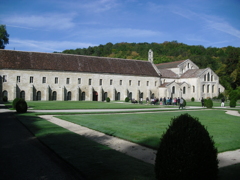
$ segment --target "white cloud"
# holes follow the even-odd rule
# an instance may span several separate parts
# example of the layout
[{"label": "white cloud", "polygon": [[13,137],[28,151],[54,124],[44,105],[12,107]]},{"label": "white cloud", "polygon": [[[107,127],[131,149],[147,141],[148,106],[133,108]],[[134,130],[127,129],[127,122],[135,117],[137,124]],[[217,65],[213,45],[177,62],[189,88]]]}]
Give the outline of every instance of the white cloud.
[{"label": "white cloud", "polygon": [[77,10],[83,10],[90,13],[99,13],[111,10],[119,6],[120,4],[118,0],[118,2],[115,0],[83,0],[77,4],[76,1],[66,1],[58,2],[58,5],[60,5],[64,8],[66,9]]},{"label": "white cloud", "polygon": [[83,34],[87,35],[85,36],[93,36],[93,34],[99,37],[146,37],[157,36],[162,35],[162,33],[157,31],[148,30],[144,29],[140,29],[126,28],[114,28],[110,29],[111,28],[107,29],[97,29],[89,30]]},{"label": "white cloud", "polygon": [[46,28],[46,30],[49,29],[68,29],[74,27],[75,25],[73,22],[73,17],[74,15],[53,14],[52,14],[47,14],[43,15],[39,15],[23,16],[20,15],[10,16],[4,18],[4,22],[13,26],[21,26],[21,28]]},{"label": "white cloud", "polygon": [[59,52],[67,49],[86,48],[90,46],[98,46],[95,44],[90,43],[86,43],[67,41],[41,41],[22,39],[11,39],[10,43],[7,47],[6,45],[6,49],[11,49],[27,51],[46,52],[50,52],[57,51]]},{"label": "white cloud", "polygon": [[232,26],[226,22],[217,22],[209,21],[209,27],[210,27],[219,31],[221,31],[236,37],[239,38],[240,38],[240,30],[237,29]]}]

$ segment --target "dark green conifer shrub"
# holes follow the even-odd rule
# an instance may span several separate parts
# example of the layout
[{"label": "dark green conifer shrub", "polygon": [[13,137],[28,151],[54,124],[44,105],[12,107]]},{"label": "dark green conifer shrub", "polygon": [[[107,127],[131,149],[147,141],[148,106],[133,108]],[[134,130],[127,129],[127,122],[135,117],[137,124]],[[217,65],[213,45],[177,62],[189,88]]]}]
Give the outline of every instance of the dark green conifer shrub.
[{"label": "dark green conifer shrub", "polygon": [[182,180],[193,179],[202,179],[217,179],[218,171],[217,149],[214,146],[214,142],[212,138],[209,134],[205,127],[201,124],[197,118],[192,117],[188,114],[183,114],[179,116],[174,118],[173,118],[166,132],[162,136],[160,140],[160,144],[157,153],[155,163],[155,173],[157,179],[167,179],[165,180],[174,179]]},{"label": "dark green conifer shrub", "polygon": [[130,98],[129,100],[129,97],[126,97],[125,100],[125,102],[129,102]]},{"label": "dark green conifer shrub", "polygon": [[210,108],[214,107],[213,106],[213,102],[212,99],[208,98],[210,99],[207,99],[205,103],[205,107]]},{"label": "dark green conifer shrub", "polygon": [[108,96],[106,99],[106,102],[110,102],[110,98]]},{"label": "dark green conifer shrub", "polygon": [[183,103],[183,107],[186,107],[187,104],[185,99],[183,99],[184,101]]},{"label": "dark green conifer shrub", "polygon": [[230,104],[230,107],[236,107],[236,99],[231,99],[230,102],[229,106]]},{"label": "dark green conifer shrub", "polygon": [[6,96],[3,97],[3,102],[7,102],[8,101],[8,97]]},{"label": "dark green conifer shrub", "polygon": [[26,113],[27,111],[27,107],[28,109],[26,101],[23,99],[19,99],[16,104],[16,111],[19,113]]},{"label": "dark green conifer shrub", "polygon": [[21,99],[19,98],[15,98],[12,103],[12,108],[15,109],[16,109],[16,103]]},{"label": "dark green conifer shrub", "polygon": [[194,96],[193,98],[192,96],[191,101],[194,102],[195,100]]}]

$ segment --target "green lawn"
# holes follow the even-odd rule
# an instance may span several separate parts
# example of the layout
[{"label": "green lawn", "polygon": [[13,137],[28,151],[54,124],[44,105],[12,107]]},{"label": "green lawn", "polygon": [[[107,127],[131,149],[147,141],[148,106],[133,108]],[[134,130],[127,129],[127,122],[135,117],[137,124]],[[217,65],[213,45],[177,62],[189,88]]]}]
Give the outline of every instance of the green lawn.
[{"label": "green lawn", "polygon": [[[133,104],[129,102],[117,101],[112,101],[109,103],[105,102],[89,101],[27,101],[29,108],[36,110],[51,110],[72,109],[137,109],[142,108],[140,109],[153,108],[170,108],[175,107],[177,106],[173,106],[153,105],[146,105],[146,103],[140,104]],[[188,101],[186,106],[197,106],[201,107],[201,103],[199,102],[192,102]],[[214,100],[213,104],[213,108],[216,107],[220,107],[220,102],[215,102]],[[9,103],[4,103],[9,107],[11,107],[12,103],[13,102],[7,102]],[[224,104],[229,107],[229,101]],[[240,102],[238,102],[237,106],[240,106]]]},{"label": "green lawn", "polygon": [[[86,179],[123,179],[130,180],[134,179],[143,180],[155,180],[154,165],[146,163],[116,151],[67,130],[40,118],[35,113],[26,113],[24,114],[17,115],[19,120],[42,142],[70,164],[80,171]],[[179,112],[137,113],[131,113],[123,114],[119,113],[113,114],[99,114],[77,115],[71,115],[59,116],[62,118],[106,133],[112,135],[121,137],[142,144],[156,148],[158,146],[160,137],[169,125],[171,118],[187,111],[183,110]],[[199,117],[201,123],[206,126],[208,130],[213,137],[219,152],[236,149],[240,149],[240,132],[239,134],[240,121],[239,117],[227,115],[221,110],[199,110],[197,111],[188,111],[192,116]],[[218,169],[219,171],[220,179],[233,179],[239,176],[239,170],[240,164]]]},{"label": "green lawn", "polygon": [[[48,110],[75,109],[125,109],[150,108],[158,108],[163,106],[155,105],[157,106],[142,104],[133,104],[129,102],[128,103],[119,101],[115,101],[107,103],[107,102],[87,101],[27,101],[29,108],[36,110]],[[11,102],[7,103],[6,104],[6,105],[11,106]]]},{"label": "green lawn", "polygon": [[[165,131],[173,117],[178,116],[184,112],[184,111],[180,112],[169,112],[147,113],[119,114],[106,114],[84,115],[68,115],[58,116],[59,118],[100,131],[110,135],[116,136],[151,148],[157,149],[161,135]],[[231,150],[238,149],[240,148],[240,133],[239,129],[240,125],[240,118],[226,114],[225,111],[219,110],[200,110],[198,111],[188,111],[189,114],[195,117],[198,117],[200,121],[207,129],[214,140],[219,153],[220,152]]]}]

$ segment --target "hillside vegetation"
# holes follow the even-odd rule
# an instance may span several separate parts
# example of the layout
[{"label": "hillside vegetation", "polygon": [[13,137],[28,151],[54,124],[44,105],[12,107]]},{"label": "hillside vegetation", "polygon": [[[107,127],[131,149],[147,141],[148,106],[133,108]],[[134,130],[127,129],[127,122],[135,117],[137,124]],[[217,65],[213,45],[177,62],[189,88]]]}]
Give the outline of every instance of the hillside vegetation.
[{"label": "hillside vegetation", "polygon": [[181,60],[189,59],[193,61],[199,68],[203,68],[210,67],[220,78],[220,83],[228,90],[232,90],[240,88],[240,48],[230,46],[221,48],[211,47],[206,47],[199,45],[197,46],[180,43],[176,41],[170,41],[172,42],[156,43],[118,43],[114,44],[110,43],[93,47],[72,49],[68,50],[65,50],[61,53],[84,55],[98,56],[105,57],[120,58],[129,59],[148,60],[148,53],[149,49],[152,49],[154,54],[154,63],[156,64]]}]

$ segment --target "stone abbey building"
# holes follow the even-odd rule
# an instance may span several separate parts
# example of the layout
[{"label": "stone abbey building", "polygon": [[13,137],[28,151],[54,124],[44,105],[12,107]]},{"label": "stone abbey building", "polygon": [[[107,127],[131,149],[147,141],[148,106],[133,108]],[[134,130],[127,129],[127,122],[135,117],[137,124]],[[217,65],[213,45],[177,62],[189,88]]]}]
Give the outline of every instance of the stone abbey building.
[{"label": "stone abbey building", "polygon": [[63,54],[59,53],[48,53],[30,52],[6,50],[0,50],[0,98],[7,96],[9,101],[17,97],[22,98],[28,101],[37,100],[42,100],[47,101],[51,100],[64,101],[66,100],[79,101],[85,100],[90,101],[104,101],[108,97],[112,100],[124,100],[128,97],[138,100],[142,97],[144,99],[158,97],[182,97],[190,100],[193,96],[197,101],[201,98],[218,96],[219,92],[223,92],[224,88],[219,83],[219,78],[210,68],[200,69],[190,59],[186,60],[160,64],[153,64],[153,52],[149,50],[148,61],[101,57]]}]

